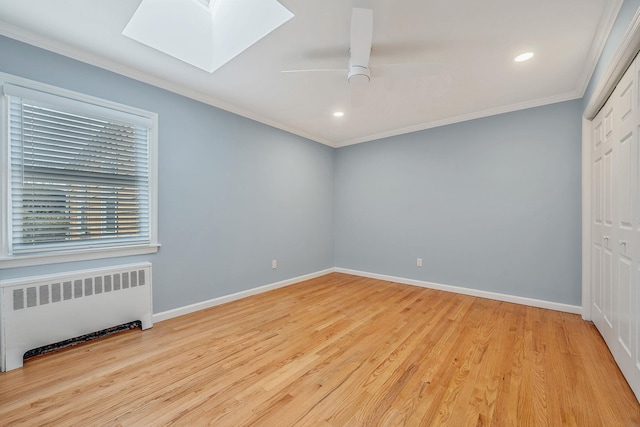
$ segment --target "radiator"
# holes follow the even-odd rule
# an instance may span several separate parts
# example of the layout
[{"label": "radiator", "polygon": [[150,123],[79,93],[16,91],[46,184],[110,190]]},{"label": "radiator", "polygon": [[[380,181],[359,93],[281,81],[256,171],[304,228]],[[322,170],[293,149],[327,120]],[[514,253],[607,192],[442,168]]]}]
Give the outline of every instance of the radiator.
[{"label": "radiator", "polygon": [[97,269],[76,271],[59,274],[0,281],[0,371],[6,371],[22,367],[24,353],[29,350],[77,337],[134,321],[140,321],[144,330],[152,327],[151,263],[141,263]]}]

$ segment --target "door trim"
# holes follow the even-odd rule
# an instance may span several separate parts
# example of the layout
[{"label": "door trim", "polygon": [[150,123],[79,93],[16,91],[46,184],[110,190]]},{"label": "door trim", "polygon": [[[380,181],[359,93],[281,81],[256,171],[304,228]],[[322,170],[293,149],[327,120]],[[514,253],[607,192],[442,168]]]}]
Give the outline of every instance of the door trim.
[{"label": "door trim", "polygon": [[591,143],[592,136],[591,129],[592,121],[603,106],[630,65],[640,50],[640,10],[639,8],[630,24],[607,69],[597,85],[584,111],[582,121],[582,316],[584,320],[592,320],[591,308],[592,304],[591,281],[591,186]]}]

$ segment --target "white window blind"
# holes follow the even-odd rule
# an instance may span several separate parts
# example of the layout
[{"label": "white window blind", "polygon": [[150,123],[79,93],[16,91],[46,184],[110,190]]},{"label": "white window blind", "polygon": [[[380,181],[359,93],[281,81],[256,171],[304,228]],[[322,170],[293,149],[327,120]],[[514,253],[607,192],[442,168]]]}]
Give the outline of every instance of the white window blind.
[{"label": "white window blind", "polygon": [[95,247],[113,247],[151,243],[150,228],[149,136],[151,120],[137,115],[6,83],[2,91],[8,97],[10,172],[9,254],[23,254]]}]

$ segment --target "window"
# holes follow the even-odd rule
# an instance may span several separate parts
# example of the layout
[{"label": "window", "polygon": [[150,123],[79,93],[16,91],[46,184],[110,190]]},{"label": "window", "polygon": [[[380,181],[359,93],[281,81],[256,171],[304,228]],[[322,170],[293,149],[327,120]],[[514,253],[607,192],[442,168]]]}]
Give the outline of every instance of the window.
[{"label": "window", "polygon": [[155,225],[155,158],[157,115],[125,106],[0,74],[3,96],[2,113],[3,117],[2,178],[2,250],[0,254],[0,267],[155,252],[157,248]]}]

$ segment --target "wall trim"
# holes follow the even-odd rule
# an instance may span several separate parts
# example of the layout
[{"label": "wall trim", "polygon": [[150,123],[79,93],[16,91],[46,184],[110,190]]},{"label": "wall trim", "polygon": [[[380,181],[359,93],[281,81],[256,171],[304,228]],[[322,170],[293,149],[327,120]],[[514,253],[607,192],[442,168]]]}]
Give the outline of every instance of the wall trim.
[{"label": "wall trim", "polygon": [[581,307],[572,305],[511,295],[492,292],[456,286],[398,277],[341,268],[336,268],[335,271],[342,273],[399,283],[461,294],[500,301],[546,309],[576,314],[581,314]]},{"label": "wall trim", "polygon": [[640,50],[640,9],[638,9],[632,20],[607,69],[602,77],[599,81],[586,107],[583,115],[587,120],[592,121],[613,91],[615,87]]},{"label": "wall trim", "polygon": [[336,272],[420,287],[439,290],[500,301],[575,314],[581,314],[581,307],[577,306],[530,298],[492,292],[456,286],[380,274],[335,267],[254,288],[169,310],[153,314],[152,319],[154,324],[163,321],[252,296],[312,279]]},{"label": "wall trim", "polygon": [[336,271],[333,267],[324,270],[273,283],[246,290],[200,302],[177,308],[153,314],[152,319],[154,323],[159,322],[191,313],[202,310],[262,293],[295,284],[304,281],[319,277]]},{"label": "wall trim", "polygon": [[591,300],[591,219],[591,154],[592,136],[591,129],[592,121],[583,117],[582,120],[582,255],[582,316],[584,320],[592,321]]},{"label": "wall trim", "polygon": [[498,115],[564,102],[580,99],[582,96],[580,87],[578,90],[554,95],[549,97],[541,98],[515,104],[497,107],[472,113],[414,125],[385,132],[373,134],[341,142],[334,145],[334,149],[362,143],[411,133],[445,126]]},{"label": "wall trim", "polygon": [[589,57],[585,64],[585,71],[582,77],[582,81],[578,87],[581,87],[580,98],[584,97],[590,81],[596,68],[610,34],[624,2],[624,0],[610,0],[611,6],[607,11],[605,17],[602,21],[597,31],[589,51]]}]

